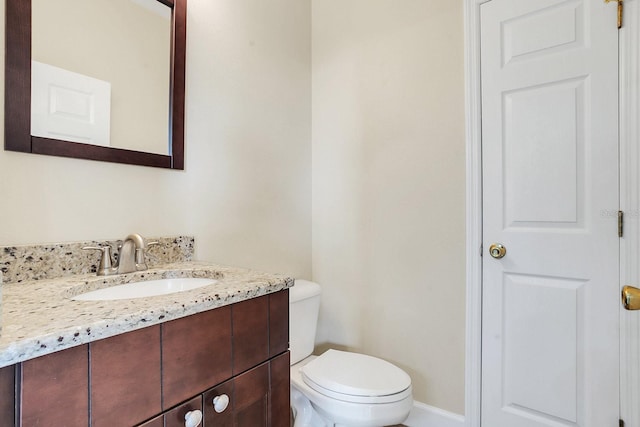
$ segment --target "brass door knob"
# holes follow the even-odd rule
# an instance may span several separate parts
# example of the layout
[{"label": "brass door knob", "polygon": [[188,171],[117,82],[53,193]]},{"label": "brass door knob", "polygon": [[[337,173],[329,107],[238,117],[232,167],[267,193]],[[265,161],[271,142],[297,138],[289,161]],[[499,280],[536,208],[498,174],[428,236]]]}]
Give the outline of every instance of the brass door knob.
[{"label": "brass door knob", "polygon": [[490,246],[489,251],[490,255],[495,259],[499,259],[503,258],[506,254],[506,249],[503,245],[498,243],[495,243]]},{"label": "brass door knob", "polygon": [[624,286],[622,289],[622,303],[625,309],[630,310],[640,310],[640,289],[632,286]]}]

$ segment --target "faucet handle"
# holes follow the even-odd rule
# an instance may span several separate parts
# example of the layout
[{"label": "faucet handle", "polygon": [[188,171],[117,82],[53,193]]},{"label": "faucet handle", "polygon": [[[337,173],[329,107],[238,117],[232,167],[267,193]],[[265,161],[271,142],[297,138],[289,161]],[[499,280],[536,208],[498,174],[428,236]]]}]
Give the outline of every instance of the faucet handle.
[{"label": "faucet handle", "polygon": [[148,267],[146,261],[146,256],[148,252],[150,247],[155,246],[160,244],[156,240],[151,242],[145,242],[145,246],[141,248],[135,248],[135,259],[136,265],[138,270],[146,270]]},{"label": "faucet handle", "polygon": [[151,247],[160,245],[158,241],[150,241],[152,242],[147,242],[144,248],[140,250],[145,257],[147,255]]},{"label": "faucet handle", "polygon": [[96,247],[92,246],[88,246],[81,248],[84,250],[96,250],[101,252],[101,256],[98,267],[96,272],[99,276],[108,274],[112,268],[111,247],[107,245],[105,246],[98,246]]}]

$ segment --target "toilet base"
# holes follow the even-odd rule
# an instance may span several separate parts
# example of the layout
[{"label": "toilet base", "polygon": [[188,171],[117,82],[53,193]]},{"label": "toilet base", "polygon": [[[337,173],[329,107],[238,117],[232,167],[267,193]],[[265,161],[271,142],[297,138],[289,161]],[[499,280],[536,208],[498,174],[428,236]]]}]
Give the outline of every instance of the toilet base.
[{"label": "toilet base", "polygon": [[293,387],[291,387],[291,404],[294,422],[293,427],[334,427],[334,424],[323,418],[316,412],[311,403],[301,392]]},{"label": "toilet base", "polygon": [[[291,403],[293,415],[293,427],[384,427],[381,423],[371,423],[371,421],[363,421],[353,424],[336,423],[326,418],[321,415],[322,410],[316,407],[298,390],[294,387],[291,388]],[[407,417],[393,418],[395,419],[389,422],[395,425],[404,421]],[[386,427],[392,424],[385,423]]]}]

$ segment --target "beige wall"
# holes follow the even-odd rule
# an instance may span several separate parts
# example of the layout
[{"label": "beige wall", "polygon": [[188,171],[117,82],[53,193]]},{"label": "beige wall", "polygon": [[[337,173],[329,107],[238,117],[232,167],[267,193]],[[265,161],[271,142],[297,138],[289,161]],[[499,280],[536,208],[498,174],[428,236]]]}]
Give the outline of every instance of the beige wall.
[{"label": "beige wall", "polygon": [[380,356],[408,370],[414,383],[414,397],[419,401],[457,413],[464,413],[464,298],[465,292],[464,233],[464,164],[463,19],[462,2],[434,0],[324,0],[312,2],[312,37],[313,277],[324,289],[319,340],[322,346],[342,346]]},{"label": "beige wall", "polygon": [[[196,236],[196,255],[201,259],[305,276],[310,274],[310,55],[310,5],[296,0],[271,0],[267,8],[262,0],[190,0],[188,14],[186,133],[186,170],[182,172],[0,151],[0,245],[114,238],[121,238],[132,232],[152,236],[186,233]],[[4,5],[3,1],[0,33],[4,39]]]}]

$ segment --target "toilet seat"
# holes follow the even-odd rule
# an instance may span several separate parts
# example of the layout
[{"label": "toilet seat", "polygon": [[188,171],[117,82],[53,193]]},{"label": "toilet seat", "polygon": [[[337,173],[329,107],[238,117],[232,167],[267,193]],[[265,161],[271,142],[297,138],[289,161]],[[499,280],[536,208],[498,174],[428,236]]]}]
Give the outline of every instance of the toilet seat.
[{"label": "toilet seat", "polygon": [[389,362],[367,355],[333,350],[329,350],[303,366],[300,371],[304,383],[317,392],[329,397],[346,402],[375,404],[396,402],[404,399],[411,395],[411,378],[402,370]]},{"label": "toilet seat", "polygon": [[303,380],[302,368],[320,356],[310,356],[291,366],[290,372],[291,376],[291,399],[292,405],[296,405],[296,410],[304,412],[305,407],[300,405],[300,401],[304,402],[305,398],[311,405],[311,410],[320,416],[325,422],[304,424],[305,417],[302,417],[302,426],[309,427],[325,427],[335,425],[356,427],[376,427],[384,425],[396,425],[405,421],[413,406],[413,398],[411,392],[411,386],[400,394],[386,397],[387,403],[379,399],[372,403],[364,403],[348,401],[345,399],[358,400],[352,396],[337,394],[338,398],[331,397],[329,391],[320,392],[308,385],[309,380]]}]

